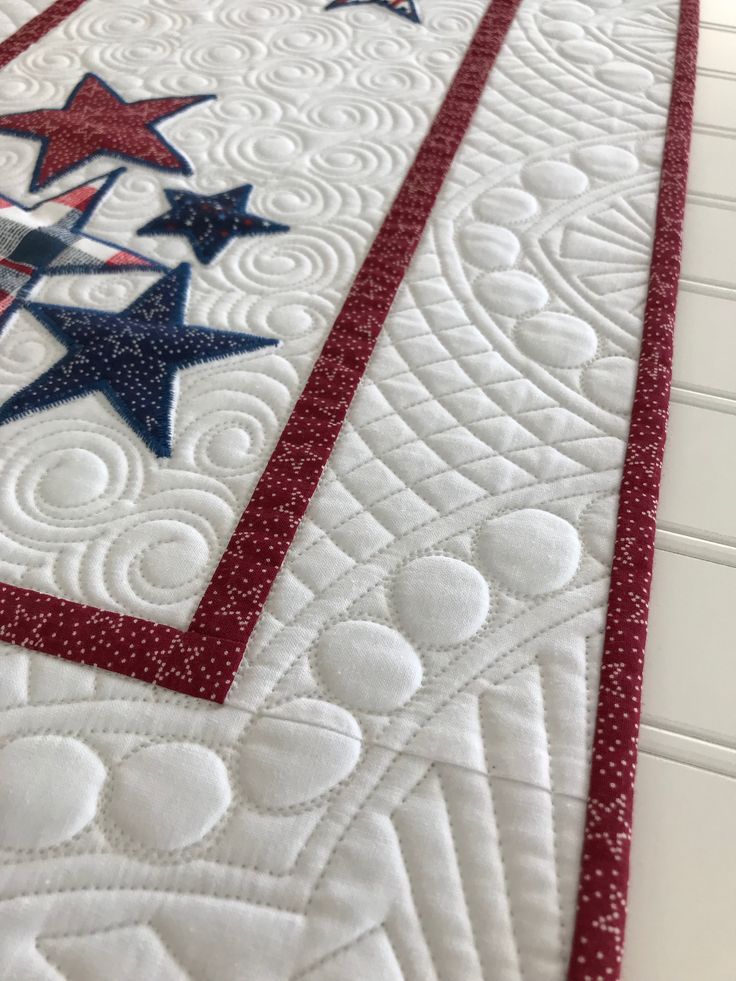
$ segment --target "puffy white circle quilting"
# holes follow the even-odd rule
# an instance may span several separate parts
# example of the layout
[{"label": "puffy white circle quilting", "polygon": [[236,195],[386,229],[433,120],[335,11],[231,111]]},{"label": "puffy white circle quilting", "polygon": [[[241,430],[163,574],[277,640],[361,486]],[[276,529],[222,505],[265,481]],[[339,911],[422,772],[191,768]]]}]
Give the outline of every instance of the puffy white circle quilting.
[{"label": "puffy white circle quilting", "polygon": [[357,763],[361,748],[361,730],[351,713],[328,702],[304,698],[285,705],[271,716],[259,718],[249,729],[244,740],[240,761],[240,780],[246,796],[257,805],[267,809],[279,809],[306,804],[320,797],[349,775]]},{"label": "puffy white circle quilting", "polygon": [[636,376],[636,363],[631,359],[619,356],[613,356],[599,359],[585,369],[583,378],[586,391],[593,399],[604,407],[615,413],[627,413],[631,407]]},{"label": "puffy white circle quilting", "polygon": [[511,224],[522,223],[529,220],[538,211],[538,203],[532,195],[522,189],[510,187],[498,187],[485,192],[474,202],[474,210],[478,217],[484,221],[503,224]]},{"label": "puffy white circle quilting", "polygon": [[524,353],[545,365],[562,368],[571,368],[583,364],[594,356],[597,346],[597,338],[595,332],[588,324],[576,317],[558,312],[544,312],[519,324],[516,329],[515,338],[517,345]]},{"label": "puffy white circle quilting", "polygon": [[461,253],[465,259],[480,269],[507,268],[513,266],[520,252],[519,238],[506,228],[481,222],[473,222],[462,227],[459,238]]},{"label": "puffy white circle quilting", "polygon": [[576,23],[554,20],[540,20],[540,31],[549,38],[559,41],[566,41],[584,37],[585,32],[582,26]]},{"label": "puffy white circle quilting", "polygon": [[451,646],[468,640],[480,629],[488,616],[490,608],[490,598],[488,586],[484,578],[475,568],[460,560],[442,556],[428,556],[411,561],[399,571],[394,584],[393,597],[401,624],[409,636],[419,643],[431,646]]},{"label": "puffy white circle quilting", "polygon": [[58,462],[43,474],[37,485],[38,491],[47,502],[60,509],[75,508],[82,507],[104,494],[108,484],[109,472],[104,462],[99,456],[82,449],[69,449],[59,456]]},{"label": "puffy white circle quilting", "polygon": [[560,589],[570,581],[575,574],[581,556],[581,543],[577,532],[571,524],[558,516],[539,509],[523,509],[490,521],[480,533],[477,547],[480,560],[489,575],[511,591],[530,596],[536,596]]},{"label": "puffy white circle quilting", "polygon": [[649,70],[642,66],[632,63],[617,61],[612,61],[596,69],[595,73],[597,78],[612,89],[630,92],[643,91],[654,83],[654,76]]},{"label": "puffy white circle quilting", "polygon": [[566,21],[570,21],[578,23],[584,23],[592,19],[594,15],[594,11],[591,7],[576,0],[555,0],[544,5],[541,12],[547,16]]},{"label": "puffy white circle quilting", "polygon": [[586,176],[580,169],[562,161],[547,160],[534,163],[525,168],[522,177],[524,184],[535,194],[545,198],[564,199],[574,197],[583,193],[588,188],[588,180]]},{"label": "puffy white circle quilting", "polygon": [[199,535],[193,537],[193,543],[188,541],[163,541],[144,549],[140,558],[140,571],[146,581],[160,588],[175,589],[190,581],[200,566],[206,562],[208,553],[203,539]]},{"label": "puffy white circle quilting", "polygon": [[120,763],[113,775],[109,809],[112,819],[129,837],[148,848],[167,851],[183,848],[199,841],[216,825],[228,808],[231,800],[231,790],[226,768],[219,756],[205,747],[191,743],[166,743],[146,747],[135,752]]},{"label": "puffy white circle quilting", "polygon": [[592,176],[601,180],[609,181],[620,180],[633,175],[638,170],[639,162],[633,153],[620,147],[601,145],[581,149],[577,152],[576,157],[581,166]]},{"label": "puffy white circle quilting", "polygon": [[532,275],[518,270],[490,272],[482,276],[475,282],[474,287],[477,297],[487,310],[506,316],[519,316],[534,312],[544,307],[548,300],[548,294],[544,285]]},{"label": "puffy white circle quilting", "polygon": [[585,38],[570,40],[560,46],[558,51],[571,61],[584,65],[598,65],[603,64],[611,60],[613,56],[608,48],[601,44]]},{"label": "puffy white circle quilting", "polygon": [[99,794],[106,776],[105,766],[96,754],[84,744],[70,737],[45,735],[19,738],[0,749],[0,845],[20,849],[39,849],[60,844],[82,831],[96,813]]},{"label": "puffy white circle quilting", "polygon": [[[50,526],[55,526],[57,535],[65,528],[67,535],[85,539],[98,534],[100,525],[124,497],[138,488],[141,478],[140,457],[131,452],[129,441],[107,432],[81,431],[65,431],[56,423],[36,422],[33,445],[34,453],[30,457],[23,451],[30,436],[23,425],[9,441],[9,463],[5,475],[6,498],[2,510],[7,524],[25,534],[47,541]],[[85,447],[77,445],[83,440]]]},{"label": "puffy white circle quilting", "polygon": [[180,518],[156,518],[144,512],[126,527],[126,533],[115,538],[111,543],[106,555],[107,579],[119,595],[126,596],[129,589],[137,597],[150,596],[152,589],[159,602],[176,602],[187,594],[187,585],[201,573],[209,558],[209,545],[199,528],[189,526]]},{"label": "puffy white circle quilting", "polygon": [[[21,332],[17,330],[8,333],[4,338],[4,348],[0,353],[0,369],[7,372],[14,378],[37,374],[39,366],[52,359],[49,355],[47,346],[27,331]],[[0,157],[0,167],[2,167],[2,157]]]},{"label": "puffy white circle quilting", "polygon": [[217,467],[224,470],[229,469],[237,470],[246,464],[250,455],[251,445],[251,440],[247,432],[243,429],[232,427],[212,434],[208,442],[207,454],[212,463]]},{"label": "puffy white circle quilting", "polygon": [[331,626],[321,638],[317,648],[317,659],[320,674],[332,694],[355,710],[387,714],[401,706],[414,694],[421,683],[423,671],[421,661],[411,646],[400,633],[384,625],[366,621],[348,621]]}]

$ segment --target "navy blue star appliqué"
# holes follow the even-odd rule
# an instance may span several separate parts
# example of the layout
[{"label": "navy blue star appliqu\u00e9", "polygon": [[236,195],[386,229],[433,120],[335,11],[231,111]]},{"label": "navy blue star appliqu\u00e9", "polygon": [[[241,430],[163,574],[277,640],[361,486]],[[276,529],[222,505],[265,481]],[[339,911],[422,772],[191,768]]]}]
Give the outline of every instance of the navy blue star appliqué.
[{"label": "navy blue star appliqu\u00e9", "polygon": [[165,234],[185,236],[189,241],[198,260],[207,265],[236,237],[285,232],[289,230],[289,226],[251,214],[246,210],[249,197],[253,188],[251,184],[247,184],[213,195],[199,195],[185,190],[165,189],[166,196],[171,206],[170,210],[158,216],[137,231],[141,235]]},{"label": "navy blue star appliqu\u00e9", "polygon": [[67,353],[41,376],[17,392],[0,407],[0,424],[94,392],[103,393],[117,413],[158,456],[170,456],[175,377],[178,370],[200,363],[249,352],[280,343],[274,339],[248,334],[184,324],[191,269],[185,262],[159,280],[124,310],[118,313],[30,302],[27,308],[67,349]]},{"label": "navy blue star appliqu\u00e9", "polygon": [[388,9],[409,20],[414,23],[421,23],[415,0],[331,0],[324,9],[330,10],[343,7],[366,4],[377,4]]}]

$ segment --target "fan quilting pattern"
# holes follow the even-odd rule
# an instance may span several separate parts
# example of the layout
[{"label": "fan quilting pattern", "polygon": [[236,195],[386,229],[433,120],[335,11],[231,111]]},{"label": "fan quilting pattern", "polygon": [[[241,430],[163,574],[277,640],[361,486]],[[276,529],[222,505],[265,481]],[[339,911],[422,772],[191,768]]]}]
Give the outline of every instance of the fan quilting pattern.
[{"label": "fan quilting pattern", "polygon": [[[248,646],[247,659],[223,708],[6,646],[0,659],[0,805],[10,817],[0,825],[0,973],[30,981],[93,981],[113,963],[116,979],[231,981],[244,968],[259,981],[426,980],[562,981],[571,940],[616,509],[642,326],[678,15],[675,0],[524,0],[392,311],[328,467]],[[162,211],[164,185],[211,193],[249,180],[259,191],[254,210],[291,226],[288,235],[236,241],[213,265],[195,268],[189,320],[281,339],[279,351],[195,368],[182,382],[172,458],[157,461],[92,397],[4,426],[2,577],[9,581],[181,626],[186,623],[316,354],[322,338],[438,105],[481,11],[480,3],[423,2],[421,26],[367,3],[325,12],[322,3],[214,1],[203,19],[196,0],[91,1],[10,66],[13,111],[57,102],[60,77],[91,68],[135,97],[217,89],[218,98],[161,127],[195,164],[191,180],[131,167],[90,224],[90,233],[140,252],[128,214],[147,220]],[[7,328],[1,379],[4,399],[59,354],[26,312]],[[33,300],[119,310],[143,287],[123,275],[45,281]],[[8,196],[22,201],[36,151],[31,143],[0,136]],[[167,265],[190,260],[185,242],[166,236],[146,241],[145,254]],[[74,174],[75,183],[102,172],[99,160]]]}]

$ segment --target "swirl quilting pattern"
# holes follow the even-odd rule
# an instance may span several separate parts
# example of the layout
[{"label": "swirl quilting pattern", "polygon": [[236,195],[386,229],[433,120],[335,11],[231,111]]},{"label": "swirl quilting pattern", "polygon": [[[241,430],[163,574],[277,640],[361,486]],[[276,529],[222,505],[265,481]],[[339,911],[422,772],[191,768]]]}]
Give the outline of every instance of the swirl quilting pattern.
[{"label": "swirl quilting pattern", "polygon": [[[463,7],[449,0],[436,4],[423,29],[401,21],[371,6],[326,14],[320,5],[274,0],[244,5],[233,0],[209,3],[206,18],[195,5],[149,0],[144,6],[89,0],[73,16],[5,68],[0,93],[0,114],[60,105],[76,81],[91,68],[127,101],[153,96],[215,94],[217,98],[162,123],[161,132],[194,166],[191,179],[130,163],[90,223],[90,231],[170,267],[194,257],[182,236],[138,236],[135,230],[166,210],[165,186],[210,194],[248,182],[254,185],[251,209],[291,227],[287,235],[239,239],[208,266],[195,265],[187,321],[279,339],[276,354],[255,354],[190,369],[180,380],[171,459],[161,462],[125,426],[102,395],[92,395],[7,424],[0,431],[7,472],[0,504],[4,580],[40,591],[182,627],[188,622],[305,380],[348,287],[438,107],[483,7],[479,0]],[[28,312],[20,312],[9,327],[1,352],[0,397],[9,398],[59,358],[62,349]],[[142,288],[143,274],[104,277],[62,276],[42,281],[33,300],[106,310],[123,309]],[[0,134],[3,192],[28,203],[28,180],[39,148],[36,142]],[[71,187],[114,166],[114,158],[98,158],[66,175],[52,189]]]},{"label": "swirl quilting pattern", "polygon": [[[0,661],[0,802],[14,800],[12,819],[0,825],[5,881],[0,919],[0,963],[9,977],[86,981],[115,963],[115,981],[152,977],[232,981],[245,965],[257,981],[563,981],[570,948],[617,501],[641,331],[677,21],[676,0],[525,0],[398,296],[328,467],[265,607],[226,707],[218,708],[109,674],[6,647]],[[3,577],[175,624],[185,622],[270,449],[476,20],[480,5],[423,2],[421,29],[369,4],[324,13],[320,4],[215,2],[202,17],[198,0],[125,4],[89,0],[88,4],[9,74],[22,106],[52,103],[81,47],[122,90],[162,93],[222,90],[216,102],[165,124],[166,135],[194,161],[197,191],[213,194],[234,171],[255,185],[257,210],[291,226],[289,235],[235,243],[218,264],[196,269],[190,320],[281,338],[281,349],[237,364],[205,365],[182,377],[173,457],[160,464],[92,397],[4,430]],[[160,210],[163,186],[186,184],[131,166],[93,230],[134,249],[128,214]],[[42,370],[56,355],[30,316],[18,316],[0,347],[2,394]],[[124,276],[43,283],[43,300],[119,309],[138,282]],[[154,238],[145,253],[170,266],[187,258],[184,241]],[[0,137],[12,174],[33,166],[33,148]],[[172,44],[194,17],[191,43],[174,56]]]}]

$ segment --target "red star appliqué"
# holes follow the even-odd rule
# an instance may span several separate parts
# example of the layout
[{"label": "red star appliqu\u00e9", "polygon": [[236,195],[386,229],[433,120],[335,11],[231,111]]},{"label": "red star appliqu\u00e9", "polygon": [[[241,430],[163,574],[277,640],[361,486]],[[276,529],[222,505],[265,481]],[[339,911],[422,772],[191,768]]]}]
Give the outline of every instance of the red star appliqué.
[{"label": "red star appliqu\u00e9", "polygon": [[192,172],[188,161],[168,144],[155,128],[155,123],[200,102],[215,97],[210,95],[153,98],[127,103],[95,74],[87,73],[75,87],[62,108],[36,110],[0,116],[0,131],[42,141],[30,188],[36,190],[63,174],[98,155],[109,155],[146,164],[161,169],[188,174]]}]

